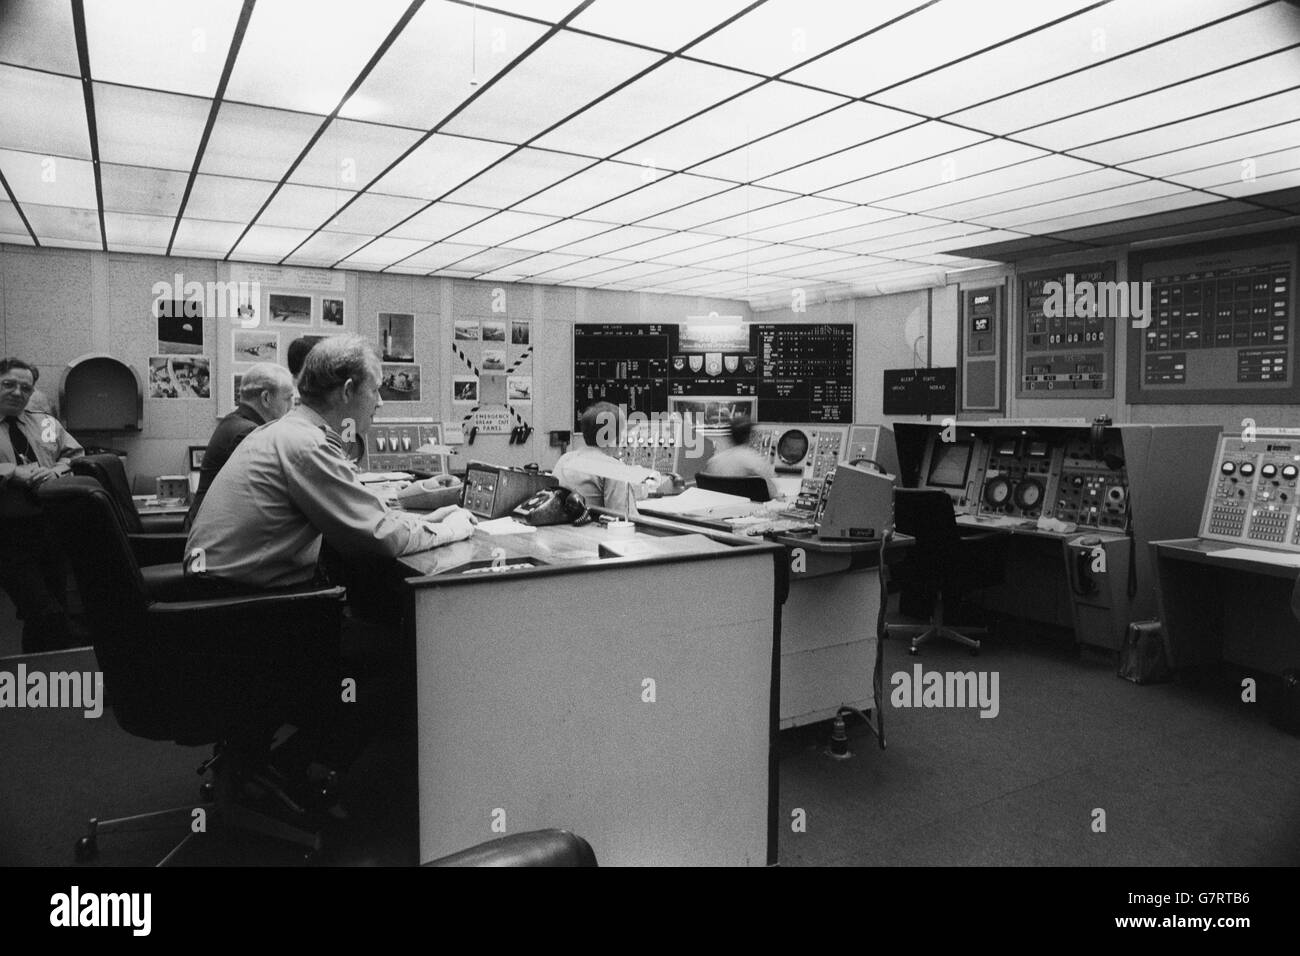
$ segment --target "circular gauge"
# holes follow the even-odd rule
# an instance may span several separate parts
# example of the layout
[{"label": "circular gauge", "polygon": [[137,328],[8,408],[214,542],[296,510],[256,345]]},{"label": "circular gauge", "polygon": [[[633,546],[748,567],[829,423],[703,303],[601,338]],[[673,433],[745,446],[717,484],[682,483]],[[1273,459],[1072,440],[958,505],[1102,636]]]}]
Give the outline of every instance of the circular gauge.
[{"label": "circular gauge", "polygon": [[778,440],[776,449],[778,458],[782,464],[793,466],[797,465],[805,459],[809,449],[809,439],[805,433],[797,429],[792,429],[783,433]]},{"label": "circular gauge", "polygon": [[1241,463],[1240,472],[1243,476],[1249,476],[1254,474],[1255,468],[1253,464],[1249,462]]},{"label": "circular gauge", "polygon": [[1003,507],[1012,496],[1012,486],[1008,479],[1002,476],[998,476],[987,481],[984,487],[983,496],[985,503],[992,507]]},{"label": "circular gauge", "polygon": [[1298,473],[1300,473],[1295,465],[1285,465],[1282,470],[1282,477],[1287,480],[1295,480]]},{"label": "circular gauge", "polygon": [[1231,461],[1224,461],[1221,466],[1221,472],[1225,475],[1231,475],[1235,473],[1236,467],[1235,463]]},{"label": "circular gauge", "polygon": [[1014,500],[1017,507],[1023,511],[1029,511],[1038,509],[1043,498],[1044,488],[1041,482],[1036,479],[1024,479],[1016,487],[1014,494]]},{"label": "circular gauge", "polygon": [[1262,477],[1271,479],[1277,475],[1277,468],[1275,464],[1269,463],[1263,465],[1261,468],[1261,473]]}]

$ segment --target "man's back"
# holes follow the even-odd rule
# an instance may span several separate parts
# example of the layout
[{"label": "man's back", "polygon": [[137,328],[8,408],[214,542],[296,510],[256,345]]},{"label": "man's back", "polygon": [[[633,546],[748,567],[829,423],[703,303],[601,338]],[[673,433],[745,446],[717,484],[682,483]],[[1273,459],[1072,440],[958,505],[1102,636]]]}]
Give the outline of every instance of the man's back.
[{"label": "man's back", "polygon": [[780,496],[774,468],[768,459],[747,445],[735,445],[729,448],[718,451],[707,463],[703,471],[718,477],[762,477],[767,482],[769,493],[773,498]]},{"label": "man's back", "polygon": [[263,423],[262,417],[244,404],[221,419],[212,434],[204,452],[199,481],[198,495],[206,494],[216,476],[245,437]]}]

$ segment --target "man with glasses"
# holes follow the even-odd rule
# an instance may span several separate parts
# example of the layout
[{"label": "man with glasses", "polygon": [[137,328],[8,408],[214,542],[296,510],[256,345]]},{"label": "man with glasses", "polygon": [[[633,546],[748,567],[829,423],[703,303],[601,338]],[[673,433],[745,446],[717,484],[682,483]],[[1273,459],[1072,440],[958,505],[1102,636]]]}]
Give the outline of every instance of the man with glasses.
[{"label": "man with glasses", "polygon": [[40,373],[36,367],[18,358],[0,358],[0,586],[10,595],[24,623],[22,648],[25,654],[85,643],[84,635],[69,619],[61,602],[65,589],[64,569],[57,549],[53,547],[34,497],[35,490],[44,483],[70,473],[70,460],[82,455],[82,447],[52,415],[28,409]]}]

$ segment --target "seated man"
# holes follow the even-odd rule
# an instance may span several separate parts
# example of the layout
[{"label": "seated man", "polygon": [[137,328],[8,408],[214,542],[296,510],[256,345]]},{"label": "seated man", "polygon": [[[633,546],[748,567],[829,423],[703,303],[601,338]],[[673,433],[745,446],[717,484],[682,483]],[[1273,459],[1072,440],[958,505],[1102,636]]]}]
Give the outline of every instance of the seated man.
[{"label": "seated man", "polygon": [[300,336],[289,343],[286,360],[290,374],[295,381],[300,372],[307,356],[319,339],[314,336]]},{"label": "seated man", "polygon": [[186,518],[185,528],[191,527],[195,516],[210,486],[237,446],[258,426],[279,419],[288,412],[291,406],[294,392],[293,380],[287,369],[271,363],[257,363],[242,375],[240,390],[240,403],[237,409],[220,420],[208,442],[204,452],[197,491]]},{"label": "seated man", "polygon": [[382,400],[378,397],[382,366],[372,348],[357,335],[325,338],[310,351],[298,380],[302,404],[281,418],[251,433],[237,448],[213,481],[188,537],[186,573],[202,579],[251,588],[279,588],[312,582],[323,537],[343,556],[355,553],[392,558],[462,540],[472,535],[473,517],[454,505],[424,517],[391,509],[363,485],[342,452],[344,438],[366,430]]},{"label": "seated man", "polygon": [[84,632],[71,623],[62,604],[66,583],[62,560],[51,542],[32,493],[44,482],[70,473],[69,461],[82,455],[82,447],[51,414],[33,412],[28,406],[40,374],[35,366],[16,358],[0,359],[0,586],[9,594],[24,622],[22,646],[24,654],[89,643]]},{"label": "seated man", "polygon": [[770,460],[747,445],[754,425],[748,416],[743,414],[732,415],[728,434],[717,438],[714,445],[718,449],[701,470],[712,476],[723,477],[760,477],[765,480],[771,499],[780,496],[774,467]]},{"label": "seated man", "polygon": [[601,402],[591,406],[581,414],[580,425],[585,447],[568,452],[560,457],[552,471],[559,484],[581,494],[589,506],[602,507],[626,516],[632,512],[634,502],[645,498],[652,493],[668,494],[674,490],[673,478],[667,476],[633,484],[593,472],[591,468],[615,459],[619,432],[619,410],[611,403]]}]

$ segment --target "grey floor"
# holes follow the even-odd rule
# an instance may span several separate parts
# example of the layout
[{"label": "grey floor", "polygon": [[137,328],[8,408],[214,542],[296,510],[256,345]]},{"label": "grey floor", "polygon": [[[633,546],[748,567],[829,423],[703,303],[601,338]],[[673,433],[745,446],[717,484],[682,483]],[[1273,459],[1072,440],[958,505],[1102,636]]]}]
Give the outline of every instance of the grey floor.
[{"label": "grey floor", "polygon": [[[780,860],[786,866],[864,865],[1051,866],[1201,865],[1268,866],[1300,864],[1300,740],[1273,727],[1256,706],[1240,703],[1235,674],[1229,669],[1195,680],[1141,687],[1117,678],[1107,656],[1080,653],[1062,639],[1018,639],[1006,634],[987,643],[978,659],[954,645],[931,645],[913,659],[900,641],[886,643],[885,678],[921,663],[926,670],[998,672],[1000,711],[994,719],[979,718],[976,709],[885,709],[887,749],[881,751],[861,723],[849,723],[851,759],[839,762],[826,755],[827,724],[781,734]],[[0,722],[0,766],[18,769],[0,775],[0,865],[66,865],[86,818],[194,803],[202,750],[130,738],[110,717],[89,721],[67,712],[8,711]],[[336,838],[330,862],[354,865],[407,865],[415,862],[416,816],[412,740],[384,740],[365,755],[343,790],[354,819]],[[177,862],[203,865],[238,863],[296,864],[298,855],[251,837],[234,846],[210,843],[186,851]],[[100,865],[149,865],[175,843],[175,829],[102,839]],[[93,668],[89,651],[48,657],[42,667],[61,670]],[[0,648],[13,639],[14,622],[0,614]],[[794,810],[802,810],[807,832],[791,832]],[[1094,832],[1097,810],[1104,811],[1105,832]]]}]

